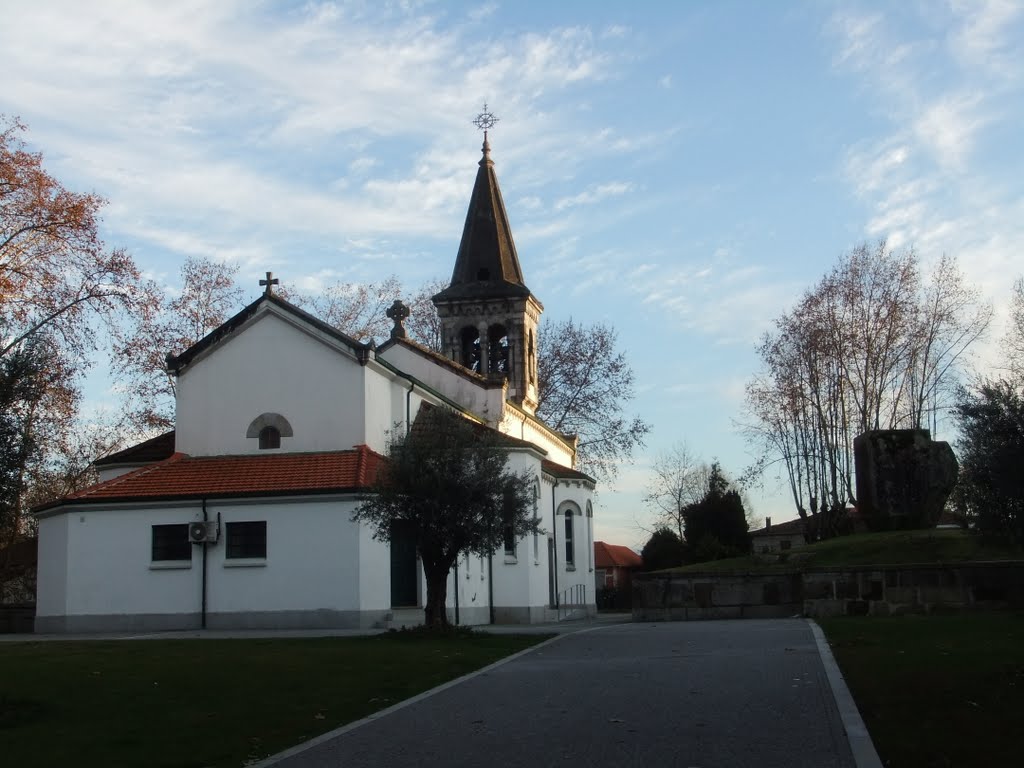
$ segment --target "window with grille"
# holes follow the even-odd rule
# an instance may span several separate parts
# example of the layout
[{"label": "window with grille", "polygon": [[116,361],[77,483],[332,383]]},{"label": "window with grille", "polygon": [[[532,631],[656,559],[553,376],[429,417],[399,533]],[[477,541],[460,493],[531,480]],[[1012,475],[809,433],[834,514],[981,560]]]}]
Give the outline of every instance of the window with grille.
[{"label": "window with grille", "polygon": [[153,562],[168,561],[190,561],[192,557],[192,547],[188,535],[188,524],[161,524],[152,526],[151,553],[151,558]]},{"label": "window with grille", "polygon": [[244,522],[230,522],[225,524],[226,554],[226,559],[253,559],[266,558],[266,521],[248,521]]}]

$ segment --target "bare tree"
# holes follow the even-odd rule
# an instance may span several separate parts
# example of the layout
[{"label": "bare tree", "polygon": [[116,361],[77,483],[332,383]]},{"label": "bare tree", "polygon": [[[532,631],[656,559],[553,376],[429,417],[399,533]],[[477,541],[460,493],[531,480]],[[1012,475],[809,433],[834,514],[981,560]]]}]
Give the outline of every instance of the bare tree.
[{"label": "bare tree", "polygon": [[638,417],[625,415],[624,408],[633,396],[633,372],[624,354],[616,349],[617,335],[612,327],[601,324],[586,327],[570,320],[544,324],[538,332],[538,398],[537,415],[558,432],[579,436],[578,465],[601,481],[615,478],[618,463],[630,458],[634,449],[641,445],[651,426]]},{"label": "bare tree", "polygon": [[242,291],[234,282],[239,267],[231,263],[189,256],[180,270],[180,291],[168,291],[151,282],[146,288],[154,298],[136,324],[118,334],[114,360],[115,371],[120,376],[134,425],[138,429],[167,429],[174,424],[175,379],[167,370],[165,360],[167,354],[182,352],[222,324],[241,305]]},{"label": "bare tree", "polygon": [[4,121],[0,115],[0,357],[9,355],[34,336],[47,335],[47,344],[59,346],[62,356],[80,369],[86,367],[88,354],[95,348],[96,336],[95,320],[115,326],[122,320],[122,313],[138,311],[149,297],[141,289],[140,274],[131,257],[121,250],[108,250],[99,236],[99,212],[105,201],[95,194],[81,194],[70,191],[44,169],[42,154],[28,152],[20,135],[26,128],[16,120]]},{"label": "bare tree", "polygon": [[1024,277],[1018,277],[1014,284],[1010,310],[1010,324],[1004,340],[1004,351],[1011,376],[1018,381],[1024,381]]},{"label": "bare tree", "polygon": [[652,468],[653,476],[649,490],[643,501],[656,513],[654,529],[666,527],[675,531],[681,541],[684,537],[684,513],[687,508],[701,500],[709,490],[710,466],[696,457],[685,442],[680,442],[656,457]]},{"label": "bare tree", "polygon": [[96,350],[101,326],[114,333],[128,317],[148,311],[150,299],[134,261],[124,251],[107,249],[99,235],[99,214],[105,201],[97,195],[71,192],[45,170],[41,153],[27,151],[22,135],[26,129],[20,122],[0,117],[0,376],[5,393],[0,413],[4,425],[3,492],[0,501],[0,531],[9,544],[23,534],[28,523],[24,514],[33,490],[70,449],[81,398],[80,381]]},{"label": "bare tree", "polygon": [[762,450],[757,471],[776,465],[783,471],[809,540],[837,535],[848,524],[844,508],[855,501],[853,477],[853,437],[867,430],[933,426],[955,384],[958,371],[971,344],[985,332],[992,309],[978,300],[977,291],[965,285],[954,260],[943,256],[927,285],[922,285],[917,258],[913,251],[894,252],[882,241],[872,248],[862,245],[848,254],[788,313],[776,320],[776,331],[765,336],[759,349],[763,369],[746,388],[747,437]]}]

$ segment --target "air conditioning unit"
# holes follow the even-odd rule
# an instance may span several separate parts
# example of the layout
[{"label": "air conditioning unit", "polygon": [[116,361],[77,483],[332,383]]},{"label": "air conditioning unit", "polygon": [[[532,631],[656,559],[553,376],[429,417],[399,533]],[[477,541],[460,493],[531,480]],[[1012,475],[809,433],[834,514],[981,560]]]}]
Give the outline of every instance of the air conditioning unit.
[{"label": "air conditioning unit", "polygon": [[189,540],[192,544],[211,543],[215,543],[217,540],[218,530],[217,521],[199,521],[191,523],[188,530]]}]

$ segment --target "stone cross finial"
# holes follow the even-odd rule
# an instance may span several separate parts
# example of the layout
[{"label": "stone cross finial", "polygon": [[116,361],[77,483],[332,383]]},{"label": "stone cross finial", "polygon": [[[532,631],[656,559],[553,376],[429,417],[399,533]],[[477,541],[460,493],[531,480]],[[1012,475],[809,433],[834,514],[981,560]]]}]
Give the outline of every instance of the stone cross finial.
[{"label": "stone cross finial", "polygon": [[266,274],[266,279],[262,279],[258,282],[260,286],[265,286],[265,295],[270,297],[273,293],[273,286],[280,283],[279,279],[273,277],[273,273],[268,271]]},{"label": "stone cross finial", "polygon": [[391,332],[391,338],[406,338],[407,333],[403,323],[411,314],[409,309],[400,299],[396,299],[390,307],[386,311],[386,316],[394,321],[394,326]]}]

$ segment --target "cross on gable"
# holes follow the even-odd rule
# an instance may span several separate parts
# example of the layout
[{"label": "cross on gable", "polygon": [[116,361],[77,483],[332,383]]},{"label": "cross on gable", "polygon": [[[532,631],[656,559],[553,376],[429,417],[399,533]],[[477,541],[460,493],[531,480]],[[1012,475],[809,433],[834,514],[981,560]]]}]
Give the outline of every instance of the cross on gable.
[{"label": "cross on gable", "polygon": [[266,279],[259,280],[259,286],[265,286],[265,295],[268,296],[272,295],[273,291],[273,286],[280,283],[279,279],[272,277],[273,273],[268,271],[266,274]]}]

